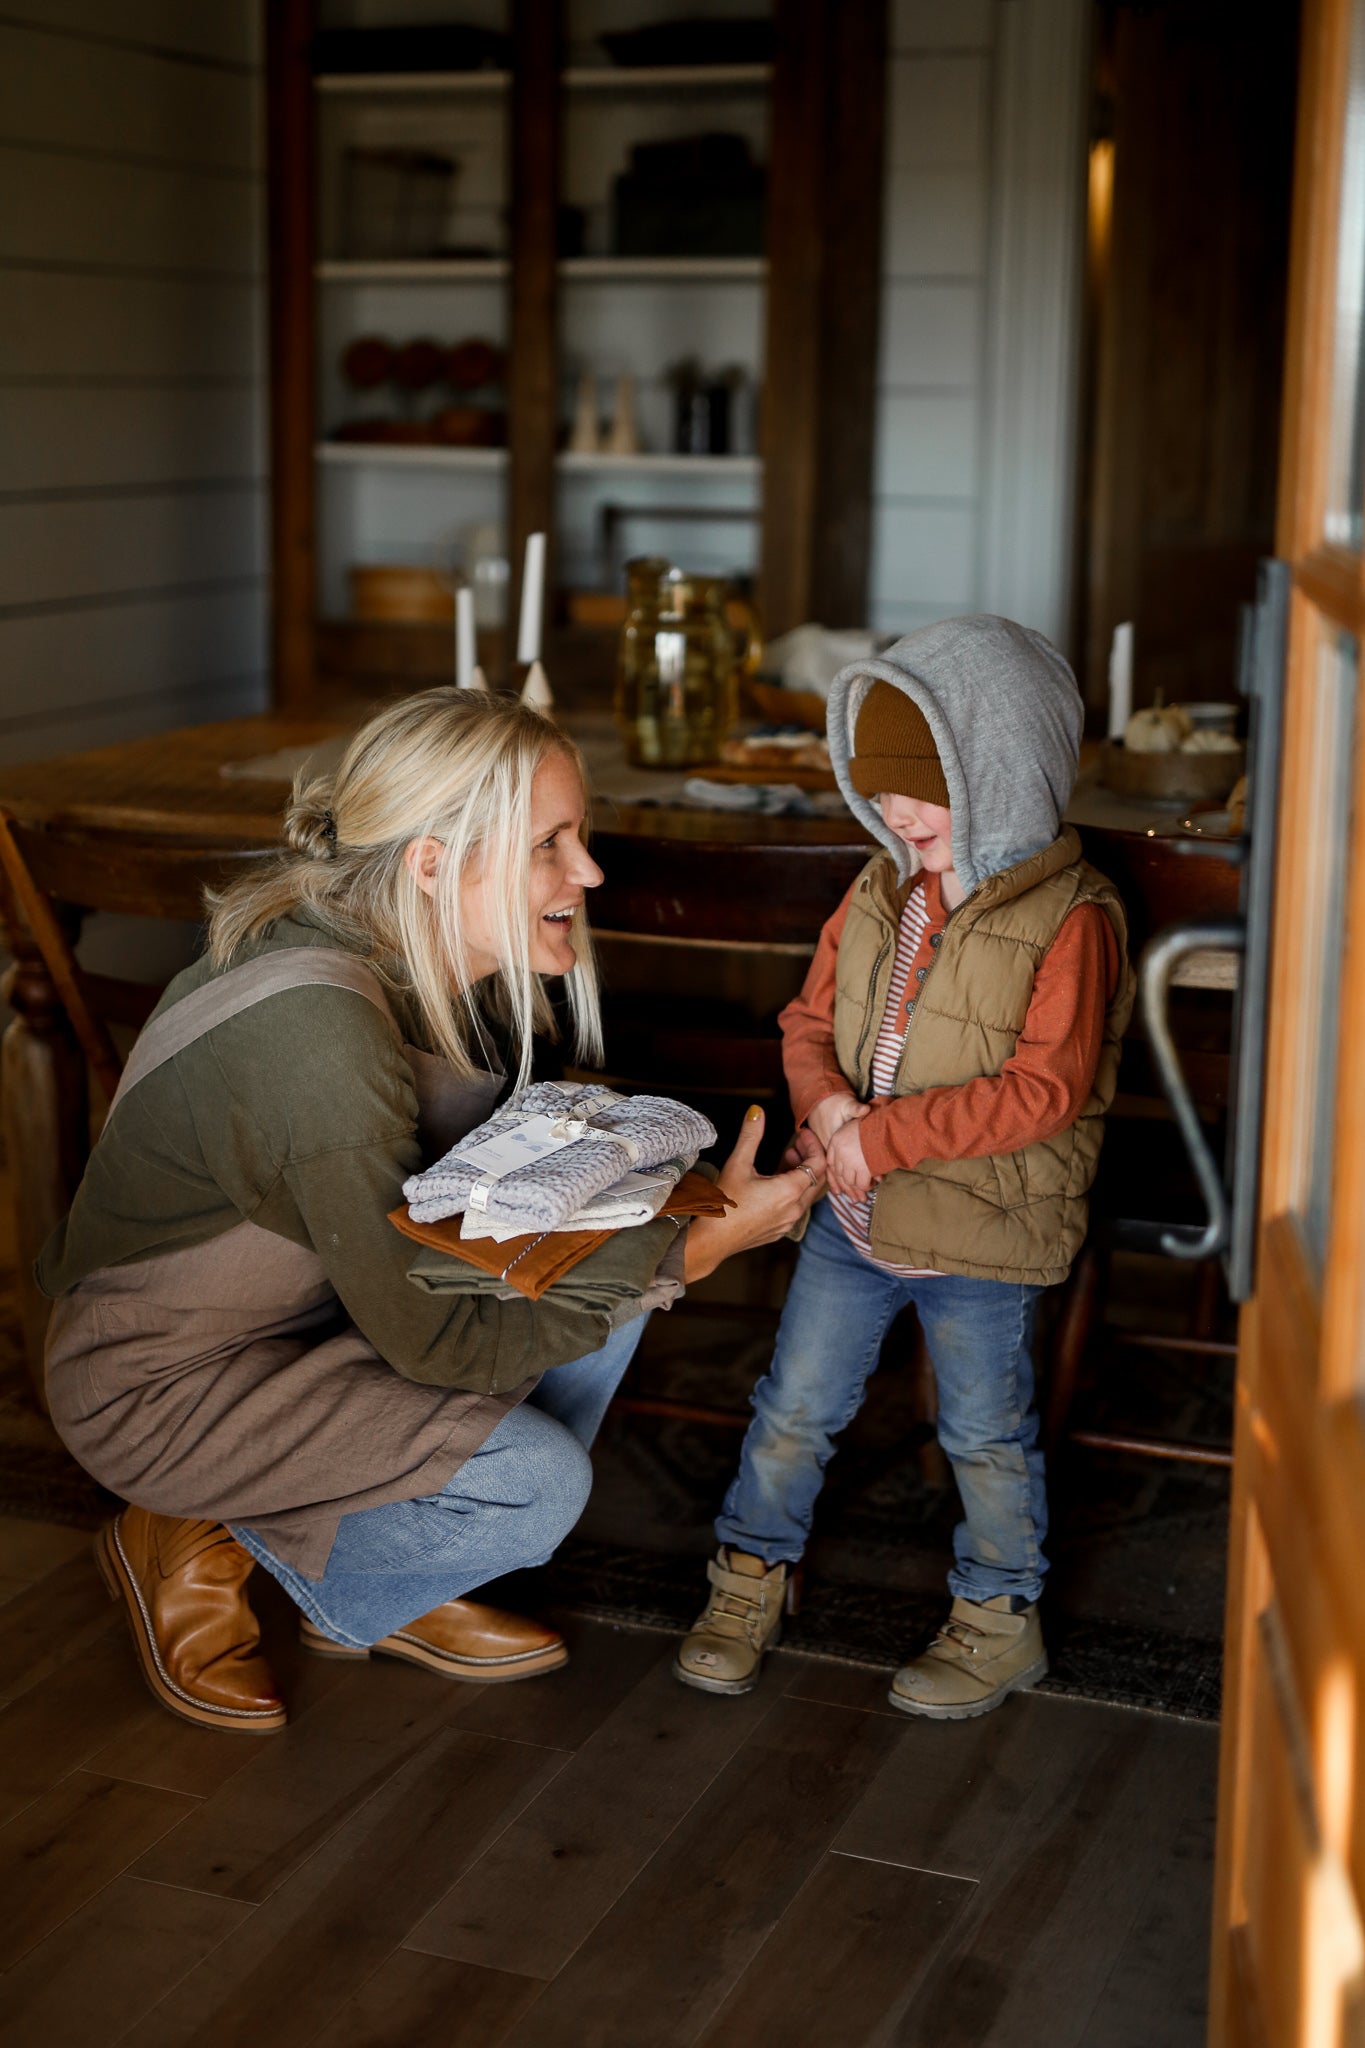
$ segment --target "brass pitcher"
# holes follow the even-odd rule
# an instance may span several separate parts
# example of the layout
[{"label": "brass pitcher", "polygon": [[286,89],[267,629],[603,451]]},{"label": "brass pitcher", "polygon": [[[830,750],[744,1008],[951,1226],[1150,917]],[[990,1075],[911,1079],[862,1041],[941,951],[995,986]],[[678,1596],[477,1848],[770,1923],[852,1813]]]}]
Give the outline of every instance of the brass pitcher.
[{"label": "brass pitcher", "polygon": [[756,612],[723,578],[690,575],[659,557],[640,557],[626,565],[628,608],[619,643],[615,709],[628,760],[635,766],[674,769],[705,765],[719,759],[721,743],[736,720],[739,675],[753,674],[762,653],[762,631]]}]

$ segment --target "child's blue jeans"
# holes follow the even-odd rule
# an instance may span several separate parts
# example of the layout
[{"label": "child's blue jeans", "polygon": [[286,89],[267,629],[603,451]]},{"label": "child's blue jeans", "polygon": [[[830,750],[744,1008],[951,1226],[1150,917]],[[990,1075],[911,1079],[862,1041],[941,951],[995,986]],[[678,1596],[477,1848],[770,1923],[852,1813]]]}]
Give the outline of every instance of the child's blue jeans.
[{"label": "child's blue jeans", "polygon": [[438,1495],[380,1505],[343,1516],[323,1577],[313,1581],[276,1557],[253,1531],[234,1524],[233,1533],[246,1549],[280,1581],[303,1612],[328,1635],[351,1646],[368,1646],[449,1600],[460,1598],[504,1574],[545,1563],[579,1519],[589,1495],[592,1473],[588,1450],[649,1320],[646,1314],[618,1327],[598,1351],[547,1372],[529,1398],[510,1411]]},{"label": "child's blue jeans", "polygon": [[783,1312],[771,1367],[752,1395],[754,1414],[742,1447],[740,1467],[715,1526],[719,1541],[772,1564],[801,1558],[834,1441],[860,1407],[887,1328],[901,1307],[915,1305],[939,1387],[938,1438],[956,1477],[965,1516],[954,1532],[955,1565],[947,1581],[953,1594],[980,1603],[1003,1593],[1036,1600],[1045,1574],[1046,1497],[1031,1353],[1039,1286],[944,1275],[919,1279],[895,1278],[855,1251],[827,1200],[814,1208]]}]

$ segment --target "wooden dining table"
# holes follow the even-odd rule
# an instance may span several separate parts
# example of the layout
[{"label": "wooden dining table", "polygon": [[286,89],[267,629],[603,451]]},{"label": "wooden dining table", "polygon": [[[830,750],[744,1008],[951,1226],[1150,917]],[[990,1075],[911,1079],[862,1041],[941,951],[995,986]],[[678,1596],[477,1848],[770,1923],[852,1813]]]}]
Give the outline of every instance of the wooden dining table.
[{"label": "wooden dining table", "polygon": [[[353,701],[326,719],[267,714],[200,726],[0,770],[0,802],[21,824],[42,830],[72,930],[95,912],[199,921],[205,890],[279,850],[290,775],[305,757],[326,767],[371,706]],[[806,956],[826,918],[871,850],[868,836],[850,816],[765,816],[683,803],[683,775],[628,768],[607,714],[597,710],[561,714],[564,726],[583,748],[594,790],[593,827],[607,879],[593,898],[593,926],[625,937]],[[70,1202],[89,1144],[88,1078],[51,978],[21,918],[3,907],[13,959],[5,989],[14,1014],[0,1049],[0,1085],[11,1182],[26,1354],[39,1373],[46,1308],[28,1278],[32,1260]],[[1084,776],[1073,811],[1088,854],[1124,891],[1138,943],[1176,917],[1236,909],[1236,871],[1217,857],[1179,859],[1149,822],[1112,802]],[[1203,972],[1215,986],[1223,969],[1214,961]]]}]

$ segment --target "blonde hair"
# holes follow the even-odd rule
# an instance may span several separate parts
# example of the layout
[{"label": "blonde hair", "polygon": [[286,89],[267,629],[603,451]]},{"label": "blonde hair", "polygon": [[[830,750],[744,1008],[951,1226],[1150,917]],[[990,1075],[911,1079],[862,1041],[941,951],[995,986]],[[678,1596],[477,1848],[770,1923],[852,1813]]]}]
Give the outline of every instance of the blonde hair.
[{"label": "blonde hair", "polygon": [[[414,1005],[430,1042],[462,1077],[477,1071],[472,1049],[491,1055],[485,1020],[490,1010],[508,1029],[520,1087],[529,1079],[534,1033],[556,1034],[553,1013],[541,979],[530,965],[531,790],[536,771],[556,752],[570,759],[587,785],[581,756],[571,741],[548,720],[511,698],[442,687],[397,701],[377,714],[355,735],[334,777],[296,778],[284,826],[290,851],[210,897],[209,949],[215,966],[228,967],[244,945],[296,910],[310,910],[358,950],[394,994]],[[577,1057],[586,1065],[601,1065],[602,1045],[597,976],[585,914],[580,910],[571,929],[578,963],[565,979]],[[459,882],[473,860],[480,859],[499,970],[479,1003],[460,920]],[[409,843],[428,837],[442,842],[433,895],[426,894],[404,858]]]}]

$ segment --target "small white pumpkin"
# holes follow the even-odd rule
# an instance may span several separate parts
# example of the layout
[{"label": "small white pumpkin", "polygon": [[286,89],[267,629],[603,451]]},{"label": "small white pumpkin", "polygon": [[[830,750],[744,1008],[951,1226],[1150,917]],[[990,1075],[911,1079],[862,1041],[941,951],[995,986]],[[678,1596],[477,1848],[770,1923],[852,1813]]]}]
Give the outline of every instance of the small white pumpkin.
[{"label": "small white pumpkin", "polygon": [[1181,750],[1188,753],[1234,753],[1240,751],[1240,742],[1230,733],[1214,729],[1202,728],[1191,733],[1182,743]]},{"label": "small white pumpkin", "polygon": [[1181,744],[1182,734],[1179,720],[1172,715],[1174,707],[1160,708],[1152,707],[1135,712],[1130,718],[1124,732],[1124,744],[1129,751],[1145,753],[1164,753],[1178,750]]}]

